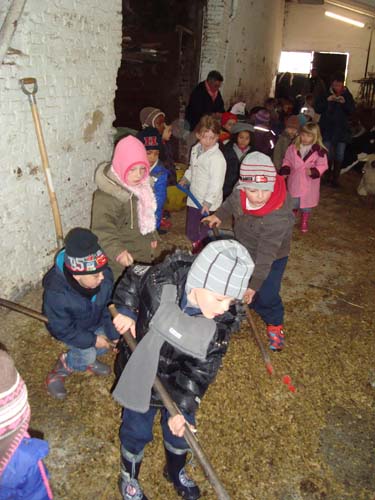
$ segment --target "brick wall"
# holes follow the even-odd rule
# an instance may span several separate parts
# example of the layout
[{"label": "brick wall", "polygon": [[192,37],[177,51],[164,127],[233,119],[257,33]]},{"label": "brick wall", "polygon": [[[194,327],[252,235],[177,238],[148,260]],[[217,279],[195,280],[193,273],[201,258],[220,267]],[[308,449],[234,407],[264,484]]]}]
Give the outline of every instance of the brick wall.
[{"label": "brick wall", "polygon": [[[121,0],[109,0],[105,2],[97,0],[56,0],[52,1],[28,0],[11,44],[13,54],[7,54],[0,72],[0,119],[2,124],[0,138],[0,233],[2,252],[0,271],[2,285],[1,296],[12,297],[39,281],[46,269],[52,264],[56,245],[54,225],[29,103],[20,88],[19,78],[36,77],[39,87],[36,97],[53,179],[62,217],[64,235],[72,226],[89,226],[94,170],[101,161],[110,159],[112,150],[112,123],[114,119],[113,103],[117,71],[121,58]],[[6,1],[0,5],[0,23],[2,23],[10,3]]]},{"label": "brick wall", "polygon": [[249,108],[264,101],[270,94],[274,77],[276,75],[281,48],[284,13],[284,0],[208,0],[202,42],[201,79],[205,78],[210,70],[216,69],[222,73],[224,77],[222,92],[226,107],[240,100],[245,100]]}]

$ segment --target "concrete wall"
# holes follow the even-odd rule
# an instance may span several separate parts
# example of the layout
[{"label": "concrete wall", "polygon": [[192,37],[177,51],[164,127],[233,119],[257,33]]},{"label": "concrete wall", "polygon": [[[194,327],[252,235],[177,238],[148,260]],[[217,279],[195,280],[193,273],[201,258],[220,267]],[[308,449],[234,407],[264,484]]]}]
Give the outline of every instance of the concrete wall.
[{"label": "concrete wall", "polygon": [[[365,69],[371,31],[371,18],[329,4],[316,6],[287,3],[285,17],[285,25],[283,39],[283,51],[316,51],[349,53],[349,60],[347,80],[348,86],[355,96],[359,86],[351,81],[363,78],[365,74]],[[365,28],[360,28],[329,18],[324,15],[325,10],[366,23]],[[369,71],[375,71],[375,51],[373,49],[369,63]]]},{"label": "concrete wall", "polygon": [[284,9],[284,0],[208,0],[206,12],[202,44],[201,79],[206,78],[208,72],[213,69],[219,70],[224,75],[224,83],[222,89],[222,94],[227,106],[240,100],[245,100],[249,108],[256,104],[263,103],[264,99],[270,95],[273,79],[276,74],[281,50]]},{"label": "concrete wall", "polygon": [[[51,1],[28,0],[11,44],[18,54],[7,55],[0,69],[0,119],[1,123],[0,146],[0,233],[2,256],[0,260],[1,296],[13,297],[29,286],[38,282],[47,268],[52,264],[56,245],[54,225],[28,99],[20,90],[19,79],[30,76],[37,78],[39,89],[36,96],[53,179],[61,211],[64,234],[73,226],[89,226],[94,170],[100,161],[110,159],[112,148],[112,122],[114,118],[113,103],[117,72],[121,57],[121,0],[55,0]],[[10,3],[2,1],[0,8],[0,24],[2,23]]]}]

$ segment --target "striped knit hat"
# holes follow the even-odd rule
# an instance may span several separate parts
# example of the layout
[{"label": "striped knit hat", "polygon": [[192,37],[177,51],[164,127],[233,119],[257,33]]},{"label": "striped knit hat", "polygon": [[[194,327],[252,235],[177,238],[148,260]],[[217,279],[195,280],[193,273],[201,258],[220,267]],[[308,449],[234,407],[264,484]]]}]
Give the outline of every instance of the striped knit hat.
[{"label": "striped knit hat", "polygon": [[213,292],[238,299],[242,299],[244,293],[248,287],[249,280],[254,268],[254,264],[248,252],[244,246],[237,241],[236,240],[220,240],[209,243],[197,257],[194,261],[188,273],[185,290],[188,295],[193,288],[204,288]]},{"label": "striped knit hat", "polygon": [[22,439],[26,434],[28,429],[30,418],[30,410],[26,386],[16,369],[12,358],[4,351],[0,349],[0,475],[1,475]]},{"label": "striped knit hat", "polygon": [[240,175],[239,182],[237,186],[238,189],[254,189],[265,190],[273,192],[277,173],[275,168],[270,158],[265,154],[258,152],[253,152],[246,155],[240,166]]}]

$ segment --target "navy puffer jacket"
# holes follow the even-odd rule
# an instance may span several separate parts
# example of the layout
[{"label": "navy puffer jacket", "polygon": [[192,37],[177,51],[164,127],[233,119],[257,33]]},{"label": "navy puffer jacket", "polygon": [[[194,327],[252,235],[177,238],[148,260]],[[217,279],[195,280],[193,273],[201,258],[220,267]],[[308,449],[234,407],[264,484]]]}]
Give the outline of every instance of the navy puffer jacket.
[{"label": "navy puffer jacket", "polygon": [[113,285],[113,278],[112,271],[108,268],[104,270],[104,279],[101,284],[99,292],[91,299],[81,295],[70,286],[63,273],[63,263],[65,250],[61,250],[57,256],[55,265],[46,275],[43,280],[44,293],[43,302],[43,311],[48,319],[47,328],[54,337],[68,345],[83,349],[95,346],[96,338],[95,331],[101,328],[109,339],[118,339],[119,336],[113,325],[111,316],[107,307],[110,302]]}]

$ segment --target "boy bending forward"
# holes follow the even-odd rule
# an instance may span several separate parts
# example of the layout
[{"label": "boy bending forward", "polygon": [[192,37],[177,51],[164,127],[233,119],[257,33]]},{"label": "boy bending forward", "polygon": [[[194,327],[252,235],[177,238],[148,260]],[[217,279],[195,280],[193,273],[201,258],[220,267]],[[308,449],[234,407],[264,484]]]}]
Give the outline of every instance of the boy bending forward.
[{"label": "boy bending forward", "polygon": [[139,266],[127,271],[115,290],[114,301],[120,314],[113,321],[120,335],[130,328],[139,342],[136,349],[129,359],[125,345],[121,344],[117,364],[118,372],[126,364],[113,395],[124,407],[120,436],[122,461],[121,484],[123,500],[148,500],[137,482],[145,445],[152,440],[152,428],[155,415],[160,407],[166,460],[164,475],[173,485],[179,495],[186,499],[193,500],[200,498],[199,488],[186,474],[184,468],[189,447],[183,437],[185,421],[179,415],[171,418],[151,389],[156,372],[189,424],[195,425],[195,412],[210,383],[214,380],[226,350],[231,333],[239,328],[239,321],[233,301],[243,299],[254,265],[248,251],[234,239],[211,242],[196,258],[180,252],[168,257],[163,263],[145,269]]}]

